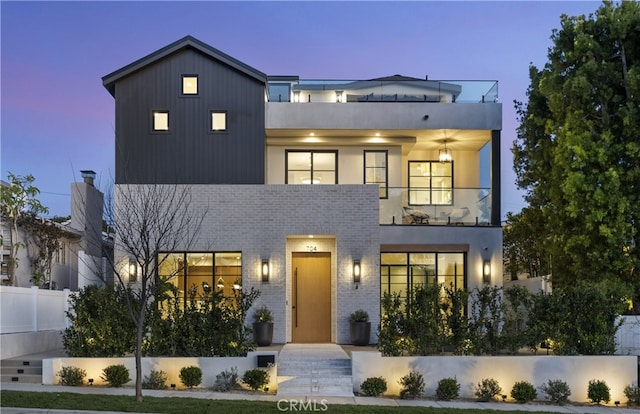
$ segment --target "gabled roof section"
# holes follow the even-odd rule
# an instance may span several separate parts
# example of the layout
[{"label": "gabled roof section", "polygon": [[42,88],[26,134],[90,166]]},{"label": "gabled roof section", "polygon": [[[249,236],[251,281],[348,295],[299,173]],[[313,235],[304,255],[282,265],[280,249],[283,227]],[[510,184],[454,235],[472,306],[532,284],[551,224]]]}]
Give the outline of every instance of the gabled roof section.
[{"label": "gabled roof section", "polygon": [[181,50],[187,48],[192,48],[239,71],[244,74],[266,84],[267,80],[267,75],[260,71],[224,53],[189,35],[146,56],[103,77],[103,85],[115,98],[115,83],[121,79],[139,70]]}]

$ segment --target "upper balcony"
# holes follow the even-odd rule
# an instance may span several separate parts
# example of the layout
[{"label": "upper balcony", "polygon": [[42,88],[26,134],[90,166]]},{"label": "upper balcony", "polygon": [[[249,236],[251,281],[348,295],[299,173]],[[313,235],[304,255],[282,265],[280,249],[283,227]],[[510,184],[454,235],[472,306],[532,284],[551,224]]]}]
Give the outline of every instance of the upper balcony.
[{"label": "upper balcony", "polygon": [[418,136],[420,131],[448,129],[479,130],[502,130],[502,108],[498,100],[498,83],[494,81],[433,81],[393,76],[393,77],[362,81],[340,80],[300,80],[296,77],[269,77],[266,109],[266,128],[274,135],[297,129],[315,129],[343,131],[364,130],[391,130],[398,136]]},{"label": "upper balcony", "polygon": [[432,81],[395,75],[389,77],[367,80],[301,80],[297,77],[269,77],[268,84],[268,102],[318,103],[355,103],[388,102],[419,102],[442,103],[496,103],[498,99],[498,81]]}]

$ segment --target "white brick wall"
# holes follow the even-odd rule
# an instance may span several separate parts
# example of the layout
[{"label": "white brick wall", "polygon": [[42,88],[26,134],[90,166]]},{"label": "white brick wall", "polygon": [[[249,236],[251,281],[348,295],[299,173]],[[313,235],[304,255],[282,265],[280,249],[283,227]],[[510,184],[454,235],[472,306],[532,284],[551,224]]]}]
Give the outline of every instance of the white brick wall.
[{"label": "white brick wall", "polygon": [[[291,340],[291,252],[304,251],[309,243],[308,235],[323,236],[313,239],[318,251],[332,252],[332,342],[349,343],[348,314],[361,307],[369,312],[372,324],[372,341],[375,341],[375,333],[379,318],[379,210],[378,187],[374,185],[333,185],[329,186],[289,185],[192,185],[192,207],[208,209],[197,243],[191,246],[184,246],[185,250],[200,251],[241,251],[243,259],[243,288],[255,287],[262,292],[255,306],[267,305],[274,313],[274,343],[283,343]],[[362,260],[362,279],[356,290],[351,276],[353,260]],[[263,258],[270,261],[271,274],[269,283],[261,283],[260,265]]]}]

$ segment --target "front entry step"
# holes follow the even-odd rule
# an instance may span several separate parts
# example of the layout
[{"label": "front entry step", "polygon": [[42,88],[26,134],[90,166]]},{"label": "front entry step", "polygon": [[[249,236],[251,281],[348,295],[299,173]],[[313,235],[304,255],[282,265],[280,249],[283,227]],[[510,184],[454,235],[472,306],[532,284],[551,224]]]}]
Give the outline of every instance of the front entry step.
[{"label": "front entry step", "polygon": [[42,384],[42,360],[37,360],[8,359],[0,361],[0,382],[12,382],[31,383]]},{"label": "front entry step", "polygon": [[278,385],[278,396],[338,396],[353,397],[353,389],[351,365],[351,361],[346,353],[337,344],[286,344],[282,349],[278,357],[277,365]]}]

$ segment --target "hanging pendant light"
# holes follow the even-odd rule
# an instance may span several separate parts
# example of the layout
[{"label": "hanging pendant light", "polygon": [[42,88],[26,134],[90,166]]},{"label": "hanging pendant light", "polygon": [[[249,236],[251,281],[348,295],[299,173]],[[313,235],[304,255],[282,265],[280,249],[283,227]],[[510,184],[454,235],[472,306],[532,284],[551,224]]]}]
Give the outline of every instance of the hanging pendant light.
[{"label": "hanging pendant light", "polygon": [[446,144],[446,140],[444,140],[444,147],[439,149],[439,161],[442,162],[451,162],[452,160],[452,154],[451,149],[447,148]]}]

